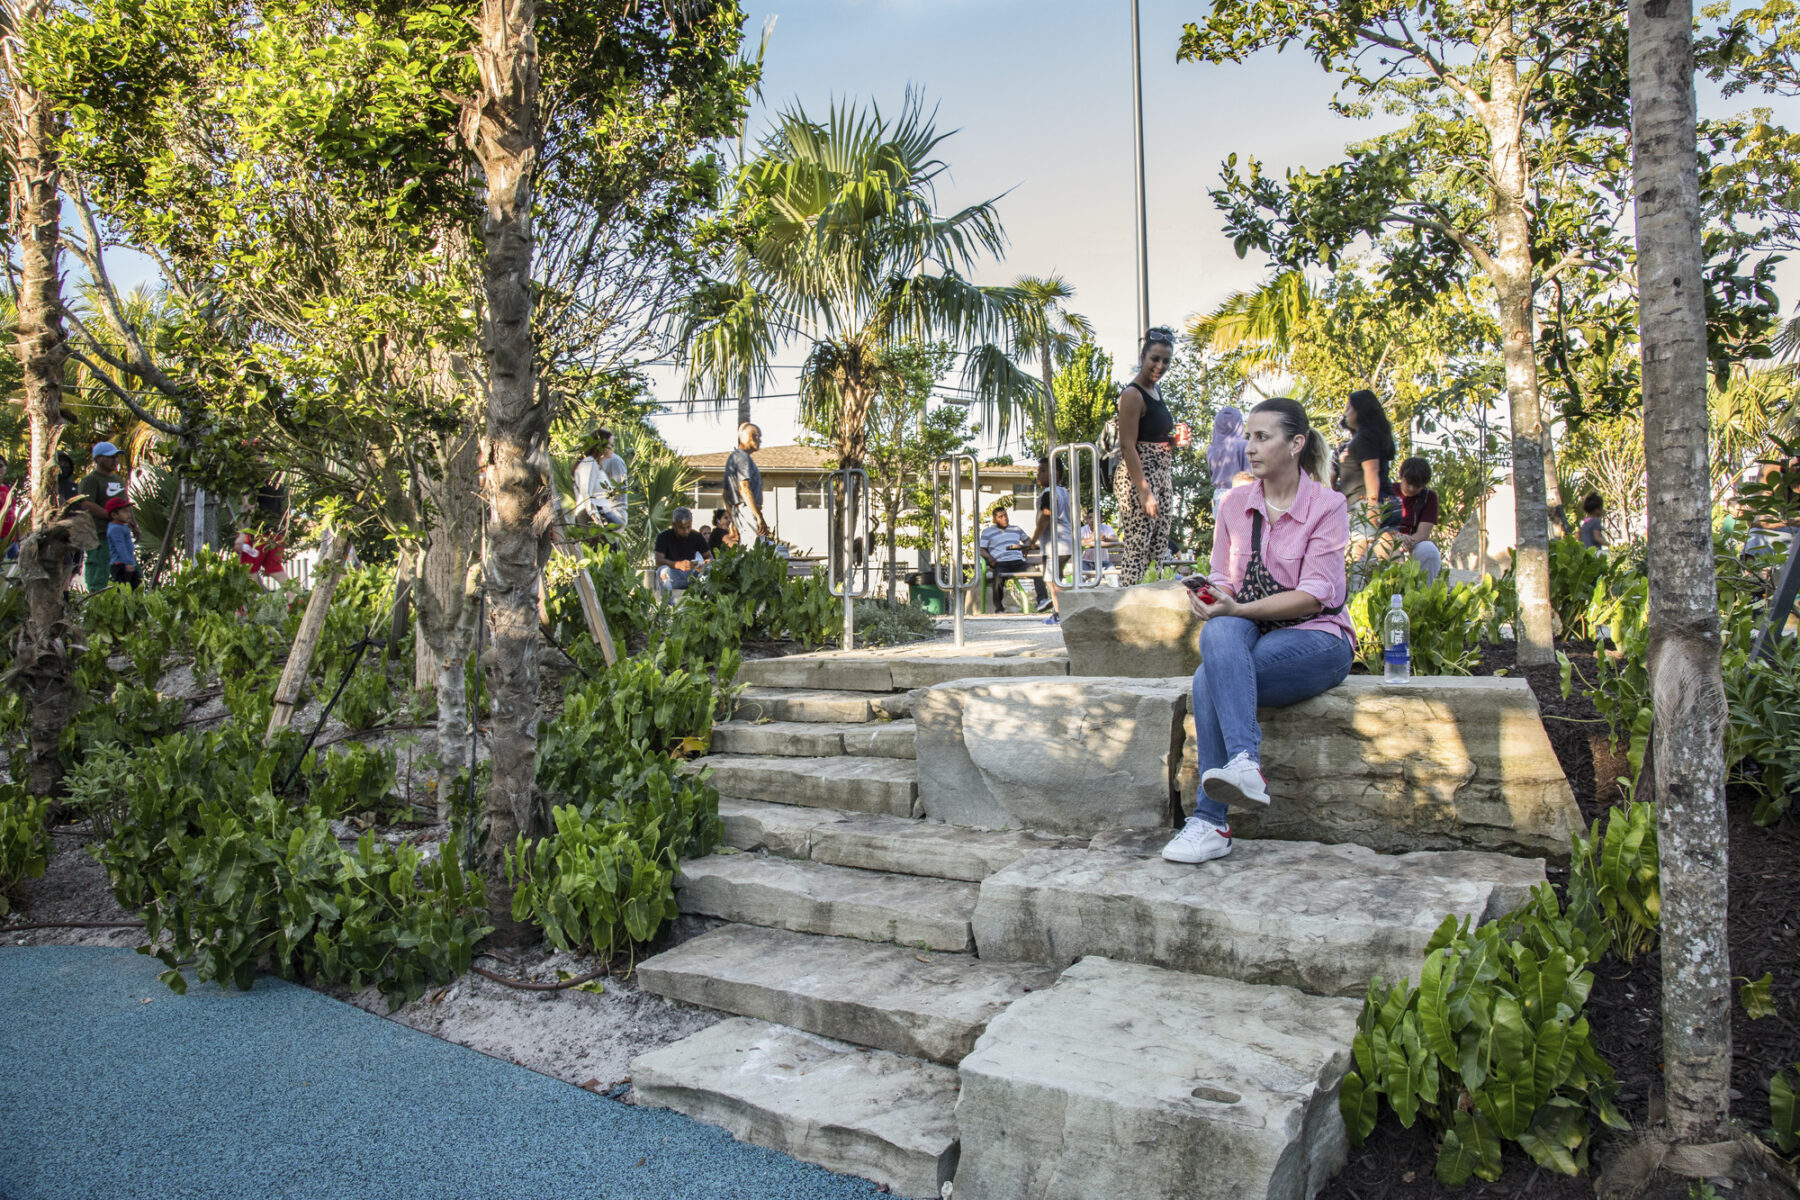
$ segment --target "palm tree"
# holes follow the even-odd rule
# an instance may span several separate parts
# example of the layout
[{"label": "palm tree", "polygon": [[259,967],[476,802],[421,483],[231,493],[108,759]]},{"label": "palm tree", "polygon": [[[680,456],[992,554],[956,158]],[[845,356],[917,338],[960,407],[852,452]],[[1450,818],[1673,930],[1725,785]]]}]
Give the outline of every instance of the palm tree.
[{"label": "palm tree", "polygon": [[1245,372],[1286,372],[1300,333],[1316,313],[1317,297],[1301,271],[1291,270],[1279,273],[1254,289],[1234,292],[1209,313],[1189,321],[1187,334],[1195,350],[1221,352],[1254,350],[1242,365]]},{"label": "palm tree", "polygon": [[911,90],[897,119],[835,103],[822,124],[797,107],[785,112],[740,177],[735,213],[740,227],[728,273],[699,285],[678,333],[678,360],[686,370],[685,398],[690,402],[746,391],[768,381],[772,356],[793,338],[810,344],[799,378],[800,419],[813,428],[830,428],[839,463],[848,467],[863,462],[869,410],[895,368],[889,354],[906,342],[946,341],[963,357],[963,387],[1005,433],[1015,407],[1037,399],[1040,385],[1012,363],[1018,330],[1029,326],[1025,297],[1015,288],[976,286],[964,274],[982,255],[1001,253],[1004,237],[992,199],[946,215],[935,208],[935,184],[947,166],[934,155],[943,139]]},{"label": "palm tree", "polygon": [[1028,321],[1014,333],[1015,350],[1021,355],[1039,354],[1043,388],[1043,409],[1041,420],[1046,446],[1055,445],[1057,428],[1053,387],[1054,369],[1066,364],[1083,341],[1093,339],[1093,328],[1088,319],[1065,308],[1062,302],[1073,299],[1075,292],[1059,274],[1046,277],[1020,276],[1012,285],[1026,300]]}]

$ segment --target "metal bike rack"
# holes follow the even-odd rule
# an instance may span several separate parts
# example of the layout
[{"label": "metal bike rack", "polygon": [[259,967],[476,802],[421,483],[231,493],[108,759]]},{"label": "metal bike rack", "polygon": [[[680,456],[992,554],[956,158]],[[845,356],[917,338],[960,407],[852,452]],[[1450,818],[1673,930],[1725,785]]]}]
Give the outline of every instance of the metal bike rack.
[{"label": "metal bike rack", "polygon": [[[942,455],[932,462],[932,545],[936,585],[945,593],[951,604],[955,646],[964,646],[964,602],[966,594],[976,586],[973,574],[965,569],[965,552],[967,548],[966,519],[969,511],[963,507],[963,462],[968,464],[968,484],[974,508],[980,507],[979,462],[972,453]],[[946,483],[949,489],[950,531],[947,539],[942,524]]]},{"label": "metal bike rack", "polygon": [[857,522],[858,504],[865,514],[869,512],[871,494],[868,476],[862,468],[847,468],[832,472],[824,479],[824,499],[827,515],[827,541],[831,549],[827,556],[827,577],[830,594],[843,598],[843,650],[854,649],[854,601],[872,594],[870,572],[872,537],[864,537],[865,556],[860,567],[855,563],[855,537],[860,524],[868,534],[866,520]]},{"label": "metal bike rack", "polygon": [[[1072,547],[1074,558],[1069,583],[1063,585],[1053,503],[1051,534],[1045,550],[1046,582],[1076,590],[1097,587],[1101,584],[1099,513],[1101,492],[1097,445],[1085,442],[1063,444],[1053,447],[1049,453],[1051,465],[1051,489],[1056,486],[1058,457],[1068,465],[1061,475],[1066,482],[1070,497],[1070,532],[1076,544]],[[1084,569],[1079,535],[1083,493],[1079,465],[1084,454],[1090,466],[1090,482],[1096,519],[1094,556],[1091,569]]]}]

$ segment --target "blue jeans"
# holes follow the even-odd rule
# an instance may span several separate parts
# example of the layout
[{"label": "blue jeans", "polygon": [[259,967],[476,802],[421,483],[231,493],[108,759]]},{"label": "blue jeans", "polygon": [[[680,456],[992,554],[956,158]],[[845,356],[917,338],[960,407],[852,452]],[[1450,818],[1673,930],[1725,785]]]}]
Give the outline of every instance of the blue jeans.
[{"label": "blue jeans", "polygon": [[672,597],[673,591],[678,588],[684,589],[688,586],[693,572],[684,570],[671,566],[658,567],[657,579],[659,590],[665,598]]},{"label": "blue jeans", "polygon": [[[1335,632],[1281,628],[1264,635],[1250,619],[1225,616],[1207,620],[1200,635],[1201,664],[1193,677],[1192,706],[1195,722],[1194,750],[1199,774],[1221,766],[1242,752],[1260,763],[1261,730],[1255,717],[1259,706],[1284,707],[1323,693],[1345,680],[1354,659],[1350,642]],[[1219,826],[1227,825],[1227,806],[1212,800],[1197,787],[1194,814]]]}]

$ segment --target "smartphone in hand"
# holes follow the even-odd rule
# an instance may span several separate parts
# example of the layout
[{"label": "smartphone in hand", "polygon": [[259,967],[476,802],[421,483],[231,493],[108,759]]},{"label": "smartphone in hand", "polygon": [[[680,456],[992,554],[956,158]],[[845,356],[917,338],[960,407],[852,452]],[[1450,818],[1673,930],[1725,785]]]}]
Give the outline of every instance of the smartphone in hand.
[{"label": "smartphone in hand", "polygon": [[1216,603],[1216,596],[1211,587],[1210,581],[1205,575],[1198,573],[1183,577],[1182,581],[1185,586],[1197,594],[1202,602],[1209,604]]}]

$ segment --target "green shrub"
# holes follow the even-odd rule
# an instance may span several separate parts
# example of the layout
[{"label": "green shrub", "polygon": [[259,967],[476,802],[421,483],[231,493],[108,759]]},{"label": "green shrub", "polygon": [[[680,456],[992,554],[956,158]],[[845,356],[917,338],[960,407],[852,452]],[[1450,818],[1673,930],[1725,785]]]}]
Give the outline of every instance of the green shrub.
[{"label": "green shrub", "polygon": [[884,600],[857,600],[855,607],[856,640],[860,646],[878,646],[911,642],[932,636],[936,629],[934,618],[920,607],[905,603],[889,604]]},{"label": "green shrub", "polygon": [[121,905],[143,914],[167,984],[179,993],[186,985],[177,964],[192,957],[198,978],[249,988],[259,967],[291,979],[377,985],[393,1007],[468,968],[473,944],[489,930],[480,921],[480,887],[463,873],[454,854],[427,859],[414,847],[379,845],[366,834],[351,853],[333,838],[329,819],[315,804],[298,804],[273,792],[275,773],[291,760],[297,738],[285,737],[265,753],[254,732],[232,728],[216,733],[167,737],[132,754],[122,781],[124,817],[96,851]]},{"label": "green shrub", "polygon": [[549,942],[563,950],[583,949],[608,957],[628,945],[649,942],[664,923],[677,915],[673,884],[678,853],[659,827],[650,806],[633,806],[622,820],[588,820],[573,806],[559,806],[552,811],[556,833],[530,846],[522,837],[505,859],[508,876],[515,886],[513,916],[539,924]]},{"label": "green shrub", "polygon": [[77,760],[65,777],[67,803],[74,814],[89,821],[95,834],[102,839],[112,836],[120,820],[124,818],[128,805],[128,792],[125,776],[134,766],[134,749],[118,742],[94,744]]},{"label": "green shrub", "polygon": [[[366,654],[362,663],[343,688],[333,712],[352,730],[365,731],[374,728],[390,713],[392,705],[389,680],[381,668],[379,660],[372,654]],[[325,686],[335,690],[337,686],[337,676],[325,681]]]},{"label": "green shrub", "polygon": [[110,699],[88,703],[63,731],[60,749],[64,761],[72,765],[78,764],[94,747],[108,744],[141,745],[178,731],[185,720],[186,704],[182,699],[165,697],[147,687],[124,683],[113,689]]},{"label": "green shrub", "polygon": [[1609,811],[1604,836],[1597,818],[1586,837],[1574,836],[1568,890],[1568,911],[1577,922],[1604,930],[1611,947],[1628,963],[1655,944],[1660,920],[1660,874],[1655,808],[1650,802],[1636,802]]},{"label": "green shrub", "polygon": [[[540,730],[536,767],[539,789],[552,802],[555,833],[530,846],[523,838],[505,854],[506,871],[516,887],[513,916],[539,924],[553,944],[566,949],[584,948],[608,955],[630,944],[648,941],[674,912],[673,879],[678,859],[710,853],[718,843],[717,791],[702,776],[684,772],[678,755],[705,752],[713,722],[729,699],[729,690],[715,683],[704,665],[687,666],[691,653],[678,635],[669,635],[650,654],[622,660],[567,695],[562,713]],[[736,670],[736,651],[731,648],[721,672]]]},{"label": "green shrub", "polygon": [[1587,1169],[1593,1117],[1614,1128],[1629,1128],[1614,1106],[1616,1086],[1612,1070],[1595,1049],[1588,1022],[1581,1014],[1594,981],[1587,967],[1603,949],[1605,935],[1562,913],[1553,892],[1544,884],[1520,911],[1477,927],[1448,917],[1429,943],[1418,987],[1405,980],[1385,991],[1377,979],[1370,986],[1354,1043],[1355,1069],[1345,1077],[1340,1102],[1351,1137],[1358,1145],[1373,1130],[1383,1098],[1406,1128],[1422,1116],[1443,1134],[1435,1173],[1444,1184],[1458,1187],[1473,1176],[1492,1181],[1501,1175],[1501,1142],[1516,1141],[1540,1166],[1570,1176]]},{"label": "green shrub", "polygon": [[353,813],[383,810],[395,785],[397,773],[397,754],[391,749],[370,747],[361,743],[349,742],[337,751],[319,749],[308,752],[300,772],[307,785],[309,802],[330,818],[340,818]]},{"label": "green shrub", "polygon": [[1451,584],[1445,574],[1428,585],[1425,570],[1409,558],[1384,564],[1373,573],[1367,586],[1348,600],[1347,607],[1357,634],[1358,653],[1369,670],[1378,674],[1383,670],[1382,625],[1394,594],[1403,595],[1403,606],[1411,622],[1411,662],[1414,675],[1469,675],[1479,659],[1479,642],[1485,624],[1491,620],[1496,588],[1491,580],[1476,584]]},{"label": "green shrub", "polygon": [[50,840],[47,825],[50,802],[47,797],[32,797],[22,784],[0,783],[0,917],[8,913],[17,887],[27,879],[41,878],[46,868]]}]

